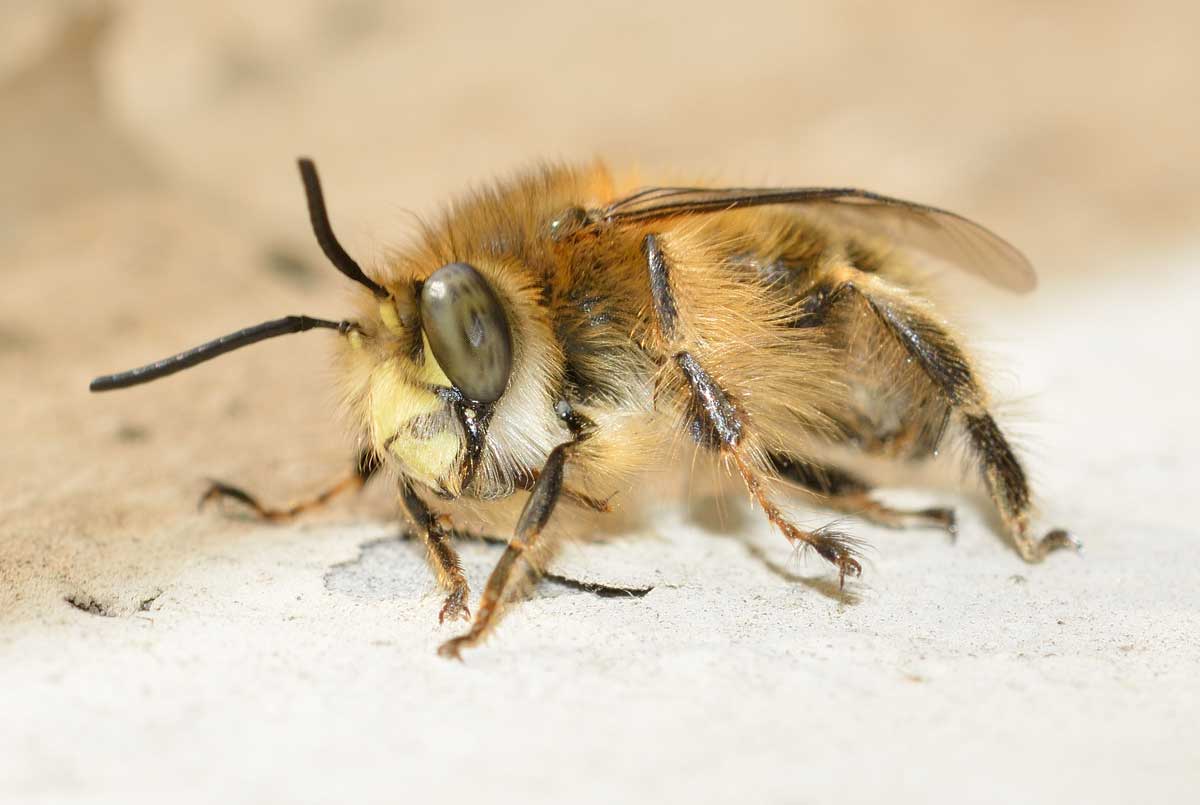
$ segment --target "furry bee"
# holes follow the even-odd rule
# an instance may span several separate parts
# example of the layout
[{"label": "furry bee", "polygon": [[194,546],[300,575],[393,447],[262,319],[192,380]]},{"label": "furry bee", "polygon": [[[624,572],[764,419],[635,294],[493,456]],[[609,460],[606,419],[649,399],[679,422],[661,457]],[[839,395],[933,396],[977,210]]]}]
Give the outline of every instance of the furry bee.
[{"label": "furry bee", "polygon": [[[287,509],[270,509],[238,487],[215,483],[205,498],[233,498],[272,520],[288,519],[385,469],[395,480],[402,509],[421,538],[446,596],[439,619],[466,619],[470,629],[440,646],[440,654],[453,658],[488,635],[520,575],[536,569],[556,536],[547,526],[559,504],[604,514],[612,494],[623,490],[635,507],[647,476],[679,464],[686,452],[724,466],[790,543],[813,550],[835,567],[840,580],[861,574],[861,542],[833,528],[804,529],[791,522],[777,501],[796,486],[835,508],[887,526],[956,526],[952,509],[898,510],[877,501],[868,482],[826,457],[839,448],[914,460],[932,455],[952,429],[961,434],[1009,536],[1025,561],[1038,562],[1055,549],[1079,544],[1062,529],[1038,538],[1031,528],[1031,491],[1021,464],[990,414],[985,390],[959,339],[928,298],[917,270],[926,262],[950,263],[1015,292],[1032,290],[1033,269],[1019,251],[983,227],[949,211],[856,189],[653,187],[637,189],[602,166],[539,169],[462,199],[370,277],[339,243],[332,231],[315,165],[305,158],[299,164],[316,241],[336,268],[363,288],[357,316],[340,322],[295,315],[250,327],[153,364],[92,381],[93,392],[145,383],[266,338],[318,328],[336,330],[345,409],[362,442],[354,474],[318,497]],[[477,511],[523,499],[512,534],[471,618],[468,584],[436,501],[474,501]]]}]

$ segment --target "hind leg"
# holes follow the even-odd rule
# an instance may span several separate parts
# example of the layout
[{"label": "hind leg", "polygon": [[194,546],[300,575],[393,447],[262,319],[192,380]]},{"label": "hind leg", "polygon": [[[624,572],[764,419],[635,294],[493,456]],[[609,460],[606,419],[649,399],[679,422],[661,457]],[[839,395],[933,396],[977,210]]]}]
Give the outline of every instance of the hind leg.
[{"label": "hind leg", "polygon": [[984,484],[1021,556],[1029,562],[1040,562],[1051,551],[1065,547],[1079,547],[1079,543],[1061,529],[1054,529],[1038,540],[1031,532],[1031,494],[1024,470],[987,408],[985,395],[966,356],[954,338],[923,301],[875,276],[846,267],[830,270],[817,288],[827,315],[836,306],[848,315],[866,318],[881,328],[904,352],[907,361],[916,364],[940,397],[963,425],[971,452],[978,461]]},{"label": "hind leg", "polygon": [[917,510],[899,510],[886,505],[873,498],[872,488],[867,482],[844,470],[788,456],[772,454],[771,461],[781,477],[796,484],[830,508],[858,516],[872,523],[891,528],[923,527],[943,529],[953,537],[957,532],[955,513],[951,508],[932,508]]}]

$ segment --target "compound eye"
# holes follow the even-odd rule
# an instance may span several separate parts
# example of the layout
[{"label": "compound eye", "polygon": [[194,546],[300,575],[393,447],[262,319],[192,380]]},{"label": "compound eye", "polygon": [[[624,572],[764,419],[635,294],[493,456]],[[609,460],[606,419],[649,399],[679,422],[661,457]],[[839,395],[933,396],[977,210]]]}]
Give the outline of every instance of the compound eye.
[{"label": "compound eye", "polygon": [[421,322],[433,355],[448,378],[465,397],[476,402],[493,403],[503,394],[509,378],[512,362],[512,338],[505,312],[492,288],[474,267],[465,263],[450,263],[437,270],[423,284],[420,299]]}]

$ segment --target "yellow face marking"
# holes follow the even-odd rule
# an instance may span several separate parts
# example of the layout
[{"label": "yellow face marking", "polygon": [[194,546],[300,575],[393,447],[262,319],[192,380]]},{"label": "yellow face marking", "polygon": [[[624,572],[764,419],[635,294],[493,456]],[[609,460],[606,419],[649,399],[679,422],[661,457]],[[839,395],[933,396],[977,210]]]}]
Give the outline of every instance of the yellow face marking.
[{"label": "yellow face marking", "polygon": [[395,306],[392,300],[388,299],[380,302],[379,307],[379,311],[380,317],[387,329],[392,333],[398,335],[402,334],[403,330],[399,316]]},{"label": "yellow face marking", "polygon": [[[422,330],[423,353],[424,359],[417,371],[417,377],[419,381],[432,385],[447,387],[452,387],[453,385],[433,356],[427,336]],[[406,331],[395,306],[391,299],[380,302],[379,309],[380,317],[387,330],[396,335],[403,335]]]},{"label": "yellow face marking", "polygon": [[347,336],[352,349],[359,350],[363,347],[363,342],[361,333],[357,330],[352,329],[348,332]]},{"label": "yellow face marking", "polygon": [[418,439],[403,433],[399,434],[391,441],[390,450],[417,479],[433,482],[443,478],[454,468],[460,447],[460,441],[456,433],[443,431],[425,439]]},{"label": "yellow face marking", "polygon": [[421,381],[434,385],[450,388],[453,384],[446,375],[434,357],[427,337],[422,331],[423,350],[424,360],[420,371]]},{"label": "yellow face marking", "polygon": [[375,368],[371,376],[370,410],[372,430],[377,448],[390,450],[419,480],[432,482],[444,477],[454,466],[460,447],[459,435],[453,431],[443,431],[424,438],[418,438],[408,433],[407,426],[416,418],[440,411],[445,403],[434,392],[409,382],[394,363],[387,363]]},{"label": "yellow face marking", "polygon": [[438,411],[443,403],[433,392],[406,382],[393,363],[384,363],[371,372],[371,412],[373,432],[383,439],[388,438],[417,417]]}]

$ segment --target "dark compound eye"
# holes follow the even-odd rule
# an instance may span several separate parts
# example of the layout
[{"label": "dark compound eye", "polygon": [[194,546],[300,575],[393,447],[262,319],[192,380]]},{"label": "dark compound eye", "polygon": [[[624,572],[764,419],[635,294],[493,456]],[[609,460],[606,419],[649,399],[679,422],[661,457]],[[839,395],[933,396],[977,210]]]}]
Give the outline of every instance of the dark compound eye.
[{"label": "dark compound eye", "polygon": [[484,403],[494,402],[503,394],[510,375],[512,360],[512,344],[511,333],[504,310],[491,286],[474,267],[465,263],[450,263],[437,270],[423,284],[420,299],[422,325],[435,359],[456,388],[468,399]]}]

